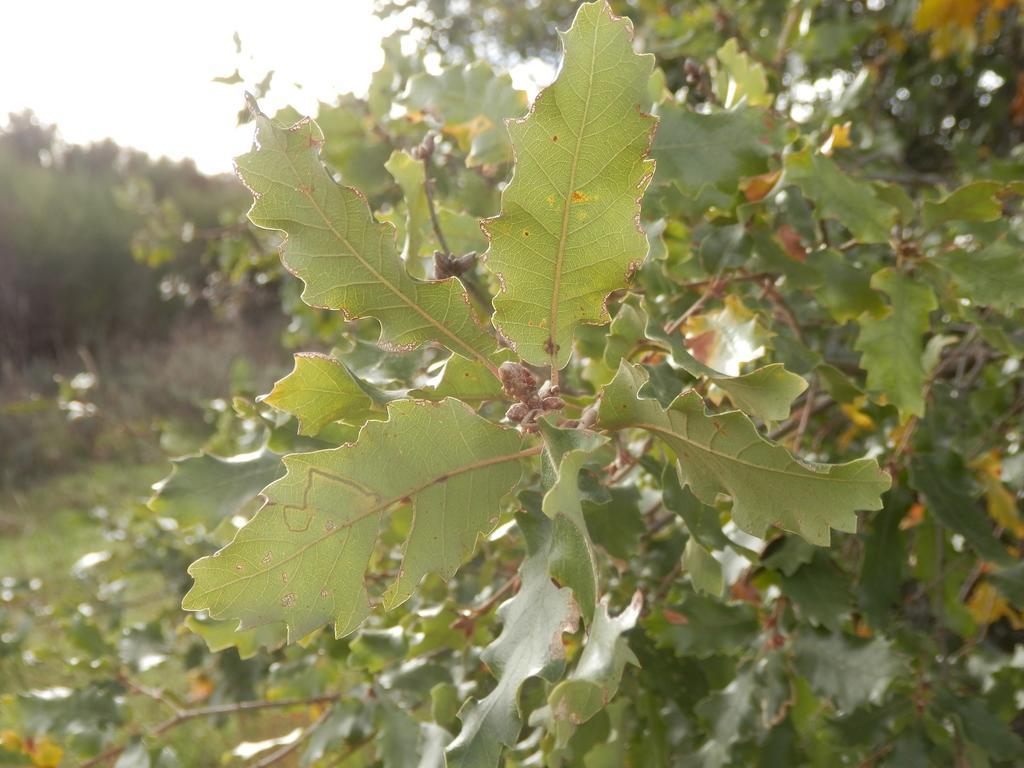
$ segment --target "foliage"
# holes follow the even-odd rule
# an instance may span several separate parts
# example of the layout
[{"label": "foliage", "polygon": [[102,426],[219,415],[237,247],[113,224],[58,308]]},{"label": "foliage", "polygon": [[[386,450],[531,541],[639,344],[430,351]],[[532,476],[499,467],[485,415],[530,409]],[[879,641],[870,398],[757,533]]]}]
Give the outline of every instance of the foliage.
[{"label": "foliage", "polygon": [[[5,278],[0,282],[0,361],[19,366],[33,359],[58,356],[81,345],[93,351],[118,339],[127,342],[160,340],[164,331],[197,297],[190,283],[200,285],[220,267],[202,260],[211,230],[218,232],[225,211],[237,221],[244,198],[230,178],[203,176],[190,161],[152,160],[143,153],[118,146],[109,140],[87,146],[69,145],[60,140],[55,126],[42,126],[29,112],[11,116],[8,125],[0,131],[0,185],[5,191],[0,204],[0,264]],[[172,271],[153,241],[159,228],[172,229],[175,241],[187,240]],[[133,259],[145,249],[153,269]],[[251,251],[249,243],[239,241],[234,250]],[[227,241],[218,237],[217,243],[227,250]],[[158,225],[156,211],[164,214]]]},{"label": "foliage", "polygon": [[[576,9],[558,75],[523,117],[517,92],[492,68],[460,60],[479,40],[500,50],[546,51],[540,10],[504,26],[525,4],[485,3],[464,22],[440,14],[455,2],[417,2],[412,32],[444,50],[449,35],[467,35],[439,74],[391,40],[366,99],[344,97],[312,118],[251,110],[258,141],[238,162],[261,243],[281,237],[283,266],[302,281],[305,310],[282,287],[294,335],[330,356],[297,355],[294,369],[263,398],[239,397],[204,454],[182,460],[147,505],[117,524],[133,542],[78,566],[97,596],[85,611],[58,613],[64,634],[97,664],[60,689],[52,681],[5,700],[3,756],[46,765],[41,743],[92,763],[173,765],[185,730],[213,717],[279,709],[300,713],[285,741],[268,741],[254,764],[441,766],[1017,765],[1024,761],[1022,572],[1021,335],[1022,156],[1010,62],[1021,41],[1020,8],[1000,3],[630,3],[628,21],[600,0]],[[27,618],[39,605],[29,580],[12,578],[0,618],[5,656],[37,654],[43,642]],[[160,600],[132,602],[144,583],[159,585]],[[512,117],[505,145],[499,118]]]}]

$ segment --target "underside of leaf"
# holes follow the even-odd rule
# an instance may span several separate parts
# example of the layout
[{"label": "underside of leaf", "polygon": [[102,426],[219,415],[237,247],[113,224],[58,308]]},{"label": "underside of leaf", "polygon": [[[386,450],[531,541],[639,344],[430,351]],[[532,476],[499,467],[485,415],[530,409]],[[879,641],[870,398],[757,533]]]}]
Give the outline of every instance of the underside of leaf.
[{"label": "underside of leaf", "polygon": [[786,449],[761,437],[748,417],[737,411],[720,414],[707,414],[701,397],[691,389],[683,393],[666,410],[656,401],[637,397],[648,377],[642,368],[623,363],[614,379],[606,389],[600,407],[600,424],[609,429],[634,428],[646,430],[662,439],[678,457],[681,479],[704,504],[714,504],[719,493],[732,497],[732,518],[742,530],[762,538],[771,525],[797,533],[813,544],[828,545],[832,528],[850,533],[856,529],[856,509],[881,509],[881,494],[889,488],[891,480],[872,459],[862,459],[835,465],[808,464],[793,457]]},{"label": "underside of leaf", "polygon": [[500,636],[485,649],[481,657],[499,680],[496,686],[483,700],[467,702],[460,715],[463,722],[462,730],[446,751],[446,765],[450,768],[494,768],[498,766],[503,746],[513,746],[522,727],[522,714],[519,708],[519,689],[528,678],[539,676],[552,683],[560,677],[564,667],[565,652],[562,642],[563,633],[576,631],[579,613],[570,588],[554,586],[549,575],[552,528],[551,522],[520,517],[530,553],[520,568],[521,586],[518,593],[499,607],[498,614],[504,625]]},{"label": "underside of leaf", "polygon": [[449,398],[437,404],[406,400],[389,404],[387,422],[368,422],[356,442],[336,449],[286,456],[287,474],[264,491],[268,502],[231,543],[212,556],[200,559],[188,569],[196,582],[182,603],[186,610],[208,610],[212,619],[238,619],[242,629],[280,620],[287,624],[292,641],[331,621],[339,637],[355,629],[371,610],[364,578],[378,538],[379,528],[387,512],[408,504],[412,509],[412,522],[401,552],[401,564],[381,600],[387,610],[405,601],[425,574],[433,571],[448,579],[472,552],[478,537],[494,528],[500,499],[520,478],[519,458],[532,452],[522,451],[520,434],[488,422],[457,401]]},{"label": "underside of leaf", "polygon": [[286,129],[276,125],[265,115],[257,114],[254,150],[237,158],[235,167],[256,198],[248,216],[256,226],[285,232],[288,237],[281,257],[286,267],[306,284],[301,298],[311,306],[341,310],[349,318],[372,316],[381,321],[381,344],[391,349],[410,349],[431,341],[441,343],[460,355],[492,365],[486,356],[497,346],[492,336],[472,311],[466,291],[456,278],[425,283],[411,278],[396,250],[393,227],[376,222],[364,197],[355,189],[338,185],[323,166],[319,154],[324,136],[316,123],[307,118]]},{"label": "underside of leaf", "polygon": [[515,155],[515,172],[502,197],[502,214],[483,223],[490,240],[485,263],[498,279],[503,291],[495,298],[493,322],[526,362],[561,369],[569,360],[574,329],[581,323],[601,323],[609,318],[604,304],[609,293],[624,287],[647,255],[647,239],[639,224],[640,202],[655,166],[647,157],[657,119],[640,112],[654,58],[633,52],[631,22],[613,15],[604,0],[581,6],[572,27],[562,35],[565,56],[556,81],[538,95],[528,117],[508,123]]}]

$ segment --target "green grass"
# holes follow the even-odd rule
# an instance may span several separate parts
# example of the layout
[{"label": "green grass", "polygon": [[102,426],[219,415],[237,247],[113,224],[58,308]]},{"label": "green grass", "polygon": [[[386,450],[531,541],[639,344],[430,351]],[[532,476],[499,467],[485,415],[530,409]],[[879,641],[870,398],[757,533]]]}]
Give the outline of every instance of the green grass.
[{"label": "green grass", "polygon": [[[78,687],[112,675],[110,668],[95,673],[82,664],[72,668],[66,660],[84,653],[69,642],[66,632],[73,604],[95,602],[91,581],[74,577],[72,566],[86,553],[115,549],[119,544],[108,539],[104,515],[120,520],[146,502],[152,484],[170,472],[168,462],[145,464],[99,462],[78,471],[40,479],[19,490],[0,490],[0,578],[12,577],[22,582],[36,578],[41,582],[30,598],[36,605],[56,604],[58,614],[36,616],[32,639],[27,642],[37,660],[31,664],[22,663],[20,656],[0,657],[0,694],[59,686]],[[161,742],[173,745],[183,765],[210,765],[242,740],[259,741],[286,733],[296,726],[308,723],[311,717],[308,709],[264,712],[223,721],[200,719],[168,734]],[[180,697],[188,696],[190,682],[186,659],[172,656],[156,669],[135,676],[140,682],[152,687],[165,687]],[[137,695],[131,699],[130,720],[116,741],[122,741],[131,730],[148,728],[166,718],[167,713],[159,704]],[[129,574],[129,591],[153,592],[152,574]],[[19,723],[6,721],[0,695],[0,728],[19,728]],[[133,625],[130,611],[121,617],[125,628]],[[168,595],[146,602],[151,607]],[[237,765],[242,761],[228,760],[224,765]],[[18,599],[10,607],[18,611]]]},{"label": "green grass", "polygon": [[117,515],[129,506],[146,502],[151,485],[169,472],[169,463],[160,462],[150,464],[96,463],[85,469],[40,480],[22,489],[0,491],[0,576],[21,579],[41,578],[48,586],[59,588],[63,577],[71,580],[70,567],[85,554],[102,548],[106,545],[101,515]]}]

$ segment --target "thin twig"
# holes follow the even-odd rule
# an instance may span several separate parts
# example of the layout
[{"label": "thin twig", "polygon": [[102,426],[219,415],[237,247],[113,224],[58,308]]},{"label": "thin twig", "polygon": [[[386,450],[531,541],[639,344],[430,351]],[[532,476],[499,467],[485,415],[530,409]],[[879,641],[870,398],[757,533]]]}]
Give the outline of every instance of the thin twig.
[{"label": "thin twig", "polygon": [[334,760],[329,765],[336,766],[340,765],[346,761],[353,755],[365,747],[375,739],[378,733],[378,730],[373,730],[363,738],[352,744]]},{"label": "thin twig", "polygon": [[701,281],[684,287],[694,287],[703,286],[705,289],[701,296],[692,304],[677,318],[666,325],[664,329],[666,333],[670,335],[680,328],[688,319],[700,309],[714,296],[718,294],[728,281],[723,281],[721,277],[721,269],[715,277],[705,281]]},{"label": "thin twig", "polygon": [[802,14],[802,10],[799,3],[793,2],[787,13],[777,41],[776,51],[771,63],[776,70],[780,71],[789,47],[789,39],[797,22]]},{"label": "thin twig", "polygon": [[[804,419],[804,413],[807,412],[807,419],[829,408],[834,402],[832,397],[825,395],[815,400],[813,391],[809,390],[801,412],[792,416],[773,430],[768,434],[769,440],[777,440],[799,426]],[[806,430],[806,423],[802,428]]]},{"label": "thin twig", "polygon": [[622,462],[605,484],[608,486],[614,485],[618,482],[634,467],[638,464],[641,459],[648,451],[653,443],[653,438],[648,437],[643,444],[638,453],[634,454],[628,451],[623,451],[625,456]]},{"label": "thin twig", "polygon": [[429,159],[425,157],[423,161],[425,172],[424,189],[429,215],[432,225],[433,230],[440,246],[444,253],[451,256],[452,252],[448,245],[443,233],[436,211],[433,195],[433,182],[429,175]]},{"label": "thin twig", "polygon": [[163,689],[153,688],[146,687],[133,681],[126,673],[122,672],[118,674],[118,678],[121,683],[131,690],[154,700],[164,705],[170,709],[174,715],[178,715],[183,711],[182,707],[167,697]]},{"label": "thin twig", "polygon": [[476,619],[490,611],[501,599],[508,592],[517,589],[520,583],[520,577],[517,573],[491,594],[483,603],[460,616],[451,623],[450,628],[463,630],[470,626]]},{"label": "thin twig", "polygon": [[[433,230],[439,246],[445,258],[451,262],[454,255],[444,235],[437,212],[434,196],[434,183],[430,173],[431,169],[430,162],[434,152],[433,143],[424,142],[419,148],[418,154],[423,165],[424,171],[423,187],[429,216]],[[491,308],[491,300],[489,295],[472,279],[468,277],[460,281],[467,291],[485,310]]]},{"label": "thin twig", "polygon": [[804,335],[795,315],[785,299],[771,281],[766,279],[761,283],[765,294],[771,301],[776,309],[782,316],[784,320],[795,336],[801,343],[805,343]]},{"label": "thin twig", "polygon": [[308,739],[317,728],[325,722],[333,711],[333,705],[325,707],[323,712],[292,742],[264,757],[252,764],[252,768],[268,768],[294,752]]},{"label": "thin twig", "polygon": [[[172,717],[160,723],[144,734],[150,738],[158,736],[188,721],[199,718],[246,713],[259,710],[296,707],[322,703],[331,703],[337,701],[342,694],[334,693],[302,699],[260,700],[182,710]],[[79,764],[78,768],[92,768],[115,759],[123,753],[129,744],[125,743],[109,749],[97,756]]]},{"label": "thin twig", "polygon": [[814,402],[817,392],[817,383],[815,379],[810,385],[807,394],[804,406],[801,410],[796,432],[793,438],[793,448],[794,452],[799,452],[801,442],[809,421],[813,408]]},{"label": "thin twig", "polygon": [[701,288],[716,282],[720,282],[723,286],[730,283],[737,282],[753,281],[755,282],[774,277],[773,273],[767,272],[759,272],[757,273],[743,273],[726,277],[715,277],[682,283],[678,287],[682,289],[692,289]]}]

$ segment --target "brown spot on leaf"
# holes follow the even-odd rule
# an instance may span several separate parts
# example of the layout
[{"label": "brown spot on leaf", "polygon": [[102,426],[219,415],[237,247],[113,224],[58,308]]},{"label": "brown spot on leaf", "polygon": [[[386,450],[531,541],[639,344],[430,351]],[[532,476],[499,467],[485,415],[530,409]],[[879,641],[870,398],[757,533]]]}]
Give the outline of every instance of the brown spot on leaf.
[{"label": "brown spot on leaf", "polygon": [[787,254],[796,261],[803,262],[806,260],[806,249],[803,244],[802,239],[798,232],[790,224],[784,224],[777,230],[776,234],[783,246]]},{"label": "brown spot on leaf", "polygon": [[709,330],[689,338],[685,339],[685,343],[691,354],[701,362],[706,364],[712,353],[716,341],[717,333],[713,330]]}]

